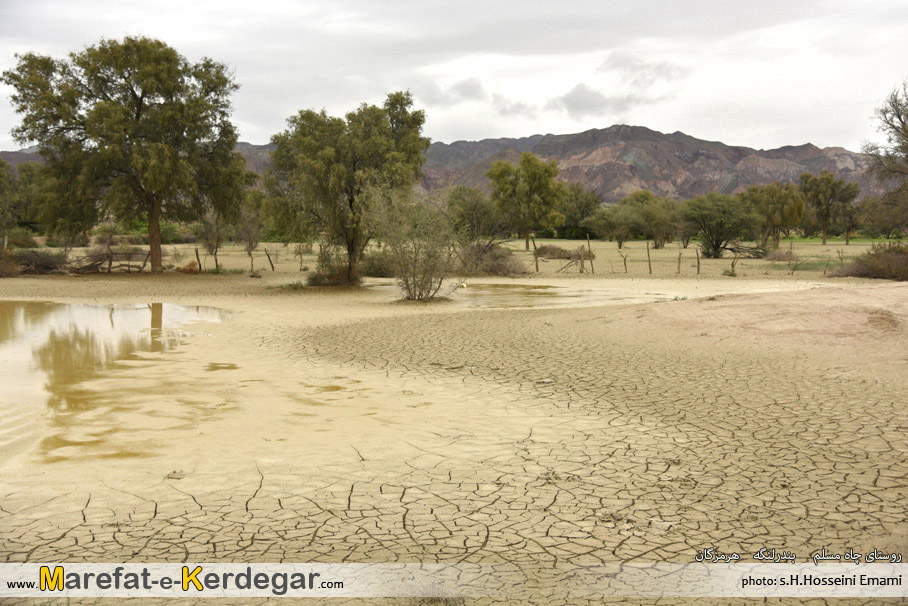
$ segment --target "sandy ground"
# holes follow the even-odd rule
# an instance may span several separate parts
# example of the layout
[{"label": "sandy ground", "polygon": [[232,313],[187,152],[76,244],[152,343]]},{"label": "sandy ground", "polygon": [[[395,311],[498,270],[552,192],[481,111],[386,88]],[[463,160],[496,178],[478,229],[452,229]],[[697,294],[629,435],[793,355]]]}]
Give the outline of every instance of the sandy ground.
[{"label": "sandy ground", "polygon": [[[803,277],[752,272],[748,280],[714,275],[671,277],[666,255],[663,276],[559,274],[503,282],[591,291],[574,306],[540,309],[484,309],[455,301],[428,305],[394,303],[388,288],[287,290],[275,287],[298,279],[292,259],[257,280],[242,274],[20,278],[0,281],[0,299],[110,303],[159,301],[216,307],[239,312],[221,324],[205,325],[174,351],[144,354],[77,388],[94,404],[63,419],[48,411],[42,420],[64,441],[6,458],[0,488],[0,557],[4,561],[498,562],[521,565],[528,578],[515,580],[514,603],[564,603],[542,585],[558,567],[621,561],[689,561],[704,547],[752,553],[764,546],[792,550],[803,560],[817,550],[908,550],[908,462],[906,442],[908,285],[824,280],[819,270]],[[171,471],[182,471],[182,479],[164,479]]]}]

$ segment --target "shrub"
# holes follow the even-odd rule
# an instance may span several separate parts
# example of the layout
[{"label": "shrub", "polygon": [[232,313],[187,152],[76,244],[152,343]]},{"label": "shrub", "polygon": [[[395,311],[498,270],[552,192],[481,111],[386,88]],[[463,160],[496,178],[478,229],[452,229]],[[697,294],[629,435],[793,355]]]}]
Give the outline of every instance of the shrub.
[{"label": "shrub", "polygon": [[16,260],[9,252],[0,251],[0,278],[13,277],[20,273],[20,268],[19,264]]},{"label": "shrub", "polygon": [[595,254],[583,247],[577,249],[572,251],[555,245],[544,245],[537,248],[537,255],[541,258],[549,259],[572,260],[579,260],[582,249],[584,259],[587,260],[595,259]]},{"label": "shrub", "polygon": [[571,251],[561,247],[553,245],[541,245],[536,250],[538,257],[548,259],[571,259],[572,254]]},{"label": "shrub", "polygon": [[908,245],[899,243],[875,244],[872,249],[863,254],[852,262],[836,270],[832,275],[839,276],[856,277],[908,281]]},{"label": "shrub", "polygon": [[512,276],[526,273],[526,269],[521,264],[513,255],[511,250],[499,245],[489,247],[483,246],[472,246],[462,251],[460,255],[462,272],[468,275]]},{"label": "shrub", "polygon": [[349,284],[348,280],[347,265],[346,258],[336,246],[326,245],[320,245],[317,257],[317,263],[315,271],[307,277],[307,284],[310,286],[336,286]]},{"label": "shrub", "polygon": [[769,252],[765,257],[766,260],[776,262],[798,261],[800,259],[790,250],[776,249]]},{"label": "shrub", "polygon": [[386,246],[384,251],[405,299],[424,301],[437,297],[444,281],[454,269],[453,261],[456,241],[454,227],[451,221],[439,207],[426,197],[403,192],[390,197],[386,204],[374,212],[376,231]]},{"label": "shrub", "polygon": [[66,265],[66,256],[62,253],[29,249],[22,249],[13,251],[12,256],[21,268],[21,273],[34,274],[44,274],[63,270]]},{"label": "shrub", "polygon": [[395,277],[395,273],[392,256],[390,252],[387,248],[382,250],[369,252],[365,253],[360,262],[360,272],[362,276],[386,278]]},{"label": "shrub", "polygon": [[[16,227],[9,230],[6,235],[8,239],[7,245],[14,248],[33,248],[37,247],[37,243],[34,239],[33,235],[27,230],[23,228]],[[0,244],[2,244],[2,238],[0,238]]]}]

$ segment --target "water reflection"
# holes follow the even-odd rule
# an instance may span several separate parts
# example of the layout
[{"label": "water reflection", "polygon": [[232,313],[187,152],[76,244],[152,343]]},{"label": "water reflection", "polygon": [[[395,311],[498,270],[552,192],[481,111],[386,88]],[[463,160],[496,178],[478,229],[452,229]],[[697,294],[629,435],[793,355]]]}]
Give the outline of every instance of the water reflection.
[{"label": "water reflection", "polygon": [[106,395],[84,388],[85,381],[103,377],[105,372],[124,362],[144,359],[141,354],[166,352],[178,346],[189,323],[202,321],[217,322],[225,318],[225,312],[211,308],[162,304],[105,306],[35,302],[0,301],[0,365],[5,376],[0,400],[0,459],[25,450],[43,435],[40,449],[46,456],[58,448],[104,442],[103,432],[88,434],[79,430],[89,425],[79,416],[91,412]]}]

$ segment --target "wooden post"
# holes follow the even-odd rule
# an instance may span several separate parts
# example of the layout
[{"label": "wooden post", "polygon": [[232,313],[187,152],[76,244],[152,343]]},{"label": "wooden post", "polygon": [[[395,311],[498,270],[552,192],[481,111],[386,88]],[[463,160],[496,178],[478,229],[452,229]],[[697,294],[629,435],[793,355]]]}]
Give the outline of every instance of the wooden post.
[{"label": "wooden post", "polygon": [[677,271],[676,273],[680,275],[681,271],[682,252],[679,250],[678,260]]},{"label": "wooden post", "polygon": [[593,262],[593,257],[591,249],[589,234],[587,232],[587,236],[588,250],[590,253],[590,261],[589,259],[591,273],[595,273]]},{"label": "wooden post", "polygon": [[108,264],[107,273],[111,273],[112,267],[112,262],[113,254],[111,248],[111,238],[109,238],[107,244],[108,260]]},{"label": "wooden post", "polygon": [[697,275],[701,274],[700,273],[700,262],[699,249],[697,248],[695,249],[697,264]]},{"label": "wooden post", "polygon": [[274,263],[273,262],[268,251],[267,252],[267,248],[264,248],[267,257],[272,270],[273,271],[275,271]]},{"label": "wooden post", "polygon": [[650,252],[650,248],[648,240],[647,243],[647,258],[648,264],[649,274],[652,274],[652,270]]},{"label": "wooden post", "polygon": [[535,268],[536,272],[539,273],[539,263],[536,243],[535,242],[535,238],[533,237],[532,239]]},{"label": "wooden post", "polygon": [[584,273],[584,250],[582,246],[581,246],[579,250],[580,262],[580,273]]}]

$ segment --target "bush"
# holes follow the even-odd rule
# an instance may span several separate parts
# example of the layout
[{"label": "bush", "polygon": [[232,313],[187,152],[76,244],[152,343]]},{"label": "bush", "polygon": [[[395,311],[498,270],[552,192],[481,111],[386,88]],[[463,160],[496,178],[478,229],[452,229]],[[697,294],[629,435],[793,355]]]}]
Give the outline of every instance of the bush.
[{"label": "bush", "polygon": [[526,269],[521,264],[513,255],[511,250],[499,245],[489,247],[483,246],[475,246],[469,247],[462,251],[460,255],[462,272],[467,275],[508,276],[512,276],[526,273]]},{"label": "bush", "polygon": [[595,254],[588,250],[584,247],[580,247],[573,251],[554,245],[544,245],[537,248],[536,252],[538,257],[548,259],[573,260],[579,260],[582,251],[584,260],[595,259]]},{"label": "bush", "polygon": [[[9,230],[7,234],[7,245],[14,248],[33,248],[37,247],[37,243],[34,239],[33,234],[23,228],[17,227]],[[2,238],[0,238],[0,244],[2,244]]]},{"label": "bush", "polygon": [[13,277],[20,273],[20,268],[19,264],[8,251],[6,252],[0,251],[0,278]]},{"label": "bush", "polygon": [[572,255],[571,251],[561,247],[553,245],[541,245],[536,250],[538,257],[548,259],[571,259]]},{"label": "bush", "polygon": [[347,274],[347,263],[346,258],[337,247],[328,245],[320,245],[317,257],[317,263],[315,271],[307,277],[307,284],[310,286],[333,286],[348,285]]},{"label": "bush", "polygon": [[395,277],[395,272],[392,257],[388,249],[364,253],[360,263],[360,272],[362,276],[385,278]]},{"label": "bush", "polygon": [[765,257],[766,260],[776,262],[786,262],[791,261],[795,262],[799,260],[798,256],[794,254],[791,250],[776,249],[769,252]]},{"label": "bush", "polygon": [[21,273],[32,274],[44,274],[63,270],[66,265],[66,258],[64,254],[55,252],[27,249],[13,251],[12,256],[21,268]]},{"label": "bush", "polygon": [[908,245],[899,243],[875,244],[872,249],[845,266],[836,270],[832,275],[836,276],[855,277],[908,281]]}]

